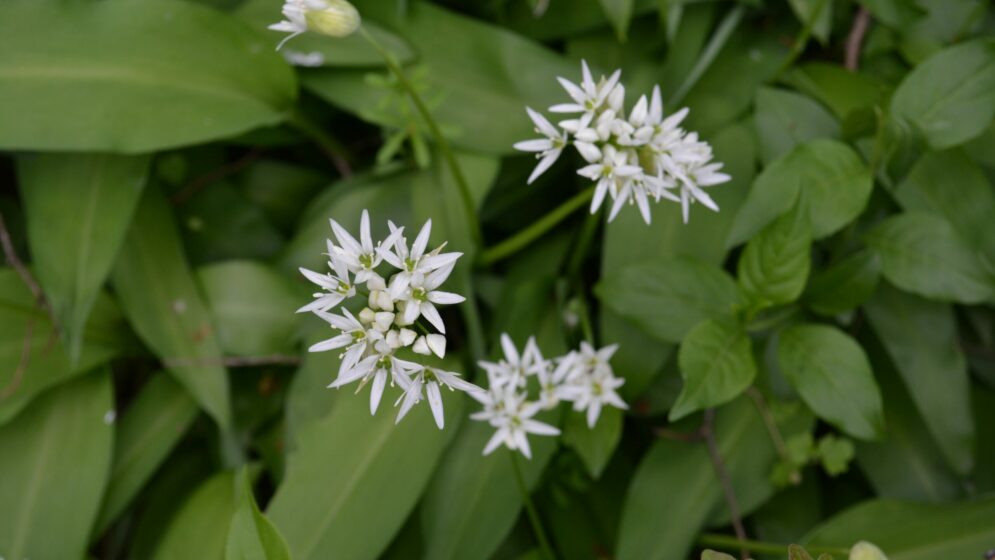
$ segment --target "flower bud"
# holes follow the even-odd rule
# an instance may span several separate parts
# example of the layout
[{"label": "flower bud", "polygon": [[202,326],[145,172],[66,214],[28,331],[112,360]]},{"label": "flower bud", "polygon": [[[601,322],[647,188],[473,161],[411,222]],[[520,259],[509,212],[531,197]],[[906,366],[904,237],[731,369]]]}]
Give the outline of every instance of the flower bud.
[{"label": "flower bud", "polygon": [[312,5],[318,4],[318,2],[308,2],[309,6],[305,11],[305,19],[308,29],[316,32],[335,37],[344,37],[350,35],[358,29],[361,20],[358,12],[352,4],[345,0],[324,0],[319,3],[325,6],[319,9],[311,8]]},{"label": "flower bud", "polygon": [[878,547],[871,543],[866,541],[860,541],[851,548],[849,556],[849,560],[887,560],[886,556]]}]

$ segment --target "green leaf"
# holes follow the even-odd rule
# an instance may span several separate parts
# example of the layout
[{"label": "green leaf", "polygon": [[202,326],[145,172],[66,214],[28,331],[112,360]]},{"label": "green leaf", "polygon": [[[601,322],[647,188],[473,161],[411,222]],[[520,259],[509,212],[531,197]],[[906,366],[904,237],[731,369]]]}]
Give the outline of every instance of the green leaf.
[{"label": "green leaf", "polygon": [[832,327],[820,325],[795,325],[783,330],[779,337],[778,357],[781,370],[811,409],[819,416],[856,438],[875,439],[881,435],[883,428],[883,417],[881,395],[864,352],[858,343],[842,332]]},{"label": "green leaf", "polygon": [[796,544],[791,544],[788,548],[788,556],[789,560],[813,560],[812,557],[803,547]]},{"label": "green leaf", "polygon": [[756,374],[756,366],[753,358],[750,338],[743,326],[728,318],[704,320],[691,330],[681,345],[678,357],[679,368],[685,383],[681,392],[669,415],[671,422],[696,411],[717,406],[733,399],[750,386]]},{"label": "green leaf", "polygon": [[599,0],[603,11],[615,30],[618,40],[622,42],[626,42],[629,25],[633,14],[634,0]]},{"label": "green leaf", "polygon": [[995,193],[981,168],[959,149],[941,152],[927,152],[920,158],[902,183],[893,191],[893,195],[905,210],[927,212],[943,218],[977,251],[986,257],[989,263],[995,264],[995,230],[992,226],[991,216],[995,215]]},{"label": "green leaf", "polygon": [[735,282],[721,268],[687,257],[666,257],[647,260],[608,272],[594,291],[605,305],[641,328],[646,333],[664,342],[680,342],[691,328],[705,319],[730,313],[740,300]]},{"label": "green leaf", "polygon": [[930,505],[884,500],[864,502],[842,512],[814,530],[805,540],[806,545],[837,546],[860,539],[872,542],[884,552],[889,560],[906,560],[972,558],[989,549],[995,538],[995,525],[991,521],[995,516],[995,497],[989,496],[971,501],[941,505]]},{"label": "green leaf", "polygon": [[[522,509],[521,494],[516,483],[508,450],[501,448],[487,456],[482,456],[482,450],[495,430],[486,423],[475,421],[463,422],[452,444],[443,456],[423,499],[420,513],[425,543],[425,560],[459,559],[464,560],[491,558],[513,527]],[[542,473],[557,448],[556,437],[534,437],[530,442],[533,455],[532,460],[520,460],[526,485],[532,488],[538,484]]]},{"label": "green leaf", "polygon": [[247,468],[242,468],[236,479],[236,507],[228,533],[225,555],[225,560],[290,560],[290,554],[286,543],[281,535],[259,509],[255,500]]},{"label": "green leaf", "polygon": [[279,253],[285,242],[283,235],[268,221],[265,213],[229,183],[218,183],[201,190],[176,208],[176,222],[180,225],[188,258],[192,264],[223,260],[244,259],[256,259],[267,260]]},{"label": "green leaf", "polygon": [[995,285],[992,274],[985,270],[976,253],[956,232],[948,222],[933,215],[919,212],[906,212],[883,221],[867,235],[866,241],[881,257],[883,274],[891,283],[904,290],[932,299],[962,303],[978,303],[991,299]]},{"label": "green leaf", "polygon": [[[660,439],[654,442],[642,459],[628,488],[623,505],[615,557],[621,560],[683,560],[687,558],[696,535],[709,522],[729,523],[724,513],[728,509],[706,447],[702,444]],[[777,454],[760,415],[749,399],[744,397],[716,411],[714,430],[717,446],[741,506],[741,514],[746,515],[770,497],[775,492],[768,479],[777,458]],[[693,430],[698,426],[698,422],[681,422],[676,429]]]},{"label": "green leaf", "polygon": [[819,459],[826,473],[832,476],[836,476],[846,472],[850,462],[853,459],[855,451],[853,442],[846,438],[839,438],[832,434],[828,434],[820,439],[817,449]]},{"label": "green leaf", "polygon": [[867,250],[862,250],[832,264],[811,277],[803,297],[805,304],[816,313],[829,316],[834,316],[851,311],[861,305],[873,294],[879,283],[881,266],[880,260],[874,252]]},{"label": "green leaf", "polygon": [[110,373],[103,371],[82,377],[48,393],[36,401],[12,422],[0,429],[0,454],[3,458],[3,475],[0,479],[0,502],[5,505],[0,512],[0,548],[6,558],[82,558],[85,554],[111,464],[113,433],[108,414],[112,414],[114,407]]},{"label": "green leaf", "polygon": [[874,330],[883,343],[933,438],[938,443],[950,465],[961,475],[966,475],[973,468],[974,426],[971,411],[970,384],[965,357],[961,351],[954,312],[950,305],[929,301],[884,285],[867,304],[864,309]]},{"label": "green leaf", "polygon": [[[395,427],[394,412],[385,404],[371,418],[366,392],[356,395],[348,391],[338,395],[331,413],[316,422],[303,426],[298,434],[299,450],[288,457],[287,472],[268,508],[269,517],[286,539],[293,556],[299,558],[376,558],[387,546],[417,502],[461,417],[463,398],[445,398],[447,430],[436,429],[426,402],[418,406]],[[389,403],[396,399],[397,393],[389,390],[382,401]]]},{"label": "green leaf", "polygon": [[[359,32],[345,37],[331,38],[318,32],[308,32],[290,40],[282,50],[285,53],[321,53],[321,66],[367,67],[384,65],[384,61],[381,55]],[[239,4],[234,14],[248,23],[267,38],[271,48],[275,49],[280,42],[286,37],[286,33],[269,30],[268,26],[280,20],[283,0],[251,0]],[[414,58],[415,54],[408,43],[398,36],[384,29],[375,23],[365,19],[362,23],[365,30],[402,62],[407,62]]]},{"label": "green leaf", "polygon": [[36,307],[33,296],[17,273],[11,268],[0,269],[0,426],[14,417],[38,395],[43,391],[83,373],[118,356],[131,340],[128,334],[127,326],[116,304],[104,292],[97,296],[85,331],[79,360],[74,365],[63,347],[49,345],[56,333],[47,313]]},{"label": "green leaf", "polygon": [[197,488],[182,504],[169,521],[156,546],[152,560],[167,560],[179,558],[196,558],[219,559],[224,557],[229,526],[236,511],[235,478],[233,471],[225,471],[216,474],[201,484]]},{"label": "green leaf", "polygon": [[801,188],[805,194],[813,238],[820,239],[837,231],[857,217],[866,205],[872,189],[871,173],[855,152],[845,144],[832,140],[818,139],[797,146],[789,153],[769,164],[754,182],[748,197],[738,212],[726,245],[731,247],[746,241],[771,221],[789,209]]},{"label": "green leaf", "polygon": [[754,310],[793,302],[799,297],[804,289],[811,264],[811,234],[804,199],[800,199],[792,209],[768,225],[749,241],[740,256],[737,272],[739,282]]},{"label": "green leaf", "polygon": [[148,188],[144,194],[112,275],[112,279],[124,312],[140,337],[162,360],[167,369],[194,397],[202,408],[212,416],[223,430],[232,423],[226,369],[218,364],[221,353],[212,324],[182,250],[169,204],[158,188]]},{"label": "green leaf", "polygon": [[958,145],[980,135],[995,116],[995,42],[987,38],[953,46],[940,51],[912,70],[899,85],[891,101],[891,112],[895,117],[912,122],[934,149],[943,149]]},{"label": "green leaf", "polygon": [[149,157],[75,154],[51,154],[47,155],[25,155],[18,159],[19,185],[24,205],[34,270],[64,334],[72,361],[79,360],[84,329],[92,307],[118,253],[144,186]]},{"label": "green leaf", "polygon": [[594,428],[588,427],[584,413],[572,411],[567,415],[564,425],[562,438],[565,445],[575,450],[584,463],[590,475],[596,479],[600,477],[611,458],[622,435],[623,425],[623,411],[616,408],[609,407],[603,409]]},{"label": "green leaf", "polygon": [[99,535],[114,521],[156,471],[186,432],[198,412],[196,404],[188,394],[168,375],[161,373],[155,375],[142,389],[135,400],[131,402],[119,423],[115,436],[114,453],[108,486],[99,514],[94,534]]},{"label": "green leaf", "polygon": [[307,301],[307,294],[288,279],[264,264],[254,261],[228,261],[199,268],[196,274],[203,291],[213,322],[217,326],[219,344],[224,351],[235,355],[248,356],[288,353],[292,352],[302,324],[302,316],[292,313]]},{"label": "green leaf", "polygon": [[785,90],[764,87],[757,90],[755,101],[754,125],[756,129],[764,162],[768,163],[786,153],[799,144],[819,138],[839,139],[840,135],[840,127],[835,118],[822,105],[803,95]]},{"label": "green leaf", "polygon": [[[419,69],[424,72],[422,96],[428,100],[434,117],[455,147],[490,154],[512,154],[514,142],[534,137],[534,125],[525,113],[525,106],[541,109],[563,101],[565,94],[555,78],[560,76],[579,81],[580,66],[544,47],[498,27],[447,10],[427,2],[412,1],[406,14],[401,15],[391,3],[365,5],[367,15],[407,40],[418,53]],[[408,122],[382,109],[387,103],[388,89],[372,89],[367,81],[368,70],[336,70],[309,70],[302,78],[305,88],[327,101],[376,123],[396,127],[408,126]]]},{"label": "green leaf", "polygon": [[295,76],[266,40],[239,22],[212,9],[190,3],[159,0],[138,4],[125,0],[112,0],[94,4],[11,0],[0,5],[0,115],[0,148],[75,151],[84,150],[139,153],[233,136],[261,126],[281,123],[295,98]]},{"label": "green leaf", "polygon": [[[789,4],[803,27],[809,26],[811,21],[815,23],[811,27],[813,35],[823,44],[827,43],[831,29],[832,17],[832,2],[824,0],[789,0]],[[818,13],[815,12],[819,9]]]},{"label": "green leaf", "polygon": [[872,78],[866,74],[852,72],[837,64],[822,62],[809,62],[793,68],[785,77],[785,81],[799,91],[816,99],[833,111],[837,118],[844,119],[854,111],[872,106],[879,102],[882,92],[881,86]]},{"label": "green leaf", "polygon": [[886,429],[884,438],[874,442],[856,442],[857,462],[877,497],[936,503],[952,501],[964,496],[963,480],[953,472],[939,445],[934,440],[911,398],[900,376],[882,348],[869,346],[870,356],[883,394],[888,396],[884,401]]},{"label": "green leaf", "polygon": [[701,556],[701,560],[735,560],[735,557],[725,553],[719,552],[713,550],[707,549],[702,552]]}]

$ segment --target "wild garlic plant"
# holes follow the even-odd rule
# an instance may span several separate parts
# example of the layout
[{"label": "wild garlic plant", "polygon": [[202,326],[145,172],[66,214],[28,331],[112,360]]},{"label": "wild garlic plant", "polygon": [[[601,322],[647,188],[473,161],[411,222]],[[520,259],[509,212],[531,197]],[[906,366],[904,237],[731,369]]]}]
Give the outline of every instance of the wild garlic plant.
[{"label": "wild garlic plant", "polygon": [[553,165],[567,146],[572,144],[587,164],[576,172],[596,183],[590,209],[593,215],[608,196],[613,200],[608,219],[612,221],[626,203],[635,204],[647,225],[651,222],[650,201],[658,202],[664,199],[681,204],[684,223],[688,222],[690,206],[697,201],[717,213],[719,207],[704,189],[730,180],[730,176],[721,172],[722,163],[714,162],[711,146],[699,138],[697,133],[684,130],[680,125],[689,112],[684,108],[668,116],[664,112],[660,86],[655,86],[649,98],[643,94],[628,113],[625,108],[625,87],[620,81],[621,69],[595,82],[586,61],[582,61],[582,81],[578,85],[561,77],[557,78],[570,97],[571,102],[551,106],[549,112],[576,115],[555,125],[540,113],[527,107],[528,114],[542,138],[518,142],[513,146],[519,150],[536,153],[539,162],[528,180],[530,184]]},{"label": "wild garlic plant", "polygon": [[[337,334],[308,348],[312,352],[342,350],[338,376],[328,387],[337,388],[359,381],[359,389],[371,382],[370,411],[375,415],[387,384],[400,386],[405,392],[395,405],[399,405],[398,422],[426,396],[439,429],[445,425],[441,391],[443,387],[473,393],[481,390],[453,373],[399,355],[446,356],[445,324],[436,306],[460,303],[466,299],[461,295],[440,290],[462,253],[442,251],[445,244],[427,252],[427,246],[431,232],[431,220],[427,221],[409,248],[403,229],[388,221],[389,235],[382,241],[374,243],[371,233],[369,213],[364,209],[361,216],[359,241],[333,219],[330,223],[335,240],[327,239],[328,272],[316,272],[301,267],[301,273],[321,289],[310,303],[300,308],[297,312],[312,312],[327,322]],[[362,309],[354,315],[344,304],[358,297]],[[330,312],[338,306],[339,313]]]},{"label": "wild garlic plant", "polygon": [[489,379],[487,392],[474,391],[469,394],[483,405],[483,410],[470,415],[472,419],[489,423],[496,431],[485,446],[483,454],[488,455],[501,445],[531,458],[531,448],[528,441],[528,434],[555,436],[561,433],[557,428],[534,418],[539,412],[556,408],[562,402],[572,402],[574,410],[584,412],[590,429],[596,424],[602,408],[607,405],[623,409],[629,408],[616,391],[625,381],[615,376],[609,361],[618,346],[613,345],[597,350],[585,342],[581,343],[580,349],[550,360],[543,357],[534,337],[530,337],[520,352],[508,334],[501,334],[501,345],[504,357],[496,362],[482,361],[478,363]]}]

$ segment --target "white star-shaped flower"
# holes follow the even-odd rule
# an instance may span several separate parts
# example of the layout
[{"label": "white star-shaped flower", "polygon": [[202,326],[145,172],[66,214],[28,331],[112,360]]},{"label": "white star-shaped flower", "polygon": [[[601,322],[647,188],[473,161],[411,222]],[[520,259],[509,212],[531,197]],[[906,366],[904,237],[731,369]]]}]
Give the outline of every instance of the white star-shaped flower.
[{"label": "white star-shaped flower", "polygon": [[617,84],[621,74],[621,70],[617,70],[607,79],[603,78],[597,83],[595,83],[586,61],[582,60],[582,80],[579,85],[559,76],[557,79],[575,103],[560,104],[550,107],[550,112],[565,113],[576,113],[580,112],[591,113],[595,112],[605,103]]},{"label": "white star-shaped flower", "polygon": [[557,160],[568,142],[567,134],[553,126],[544,116],[528,107],[526,107],[528,114],[536,126],[535,131],[545,137],[543,138],[514,143],[514,149],[530,152],[537,152],[539,162],[527,180],[527,184],[531,184]]},{"label": "white star-shaped flower", "polygon": [[444,428],[444,412],[441,393],[441,387],[447,387],[451,390],[459,390],[469,394],[480,393],[484,391],[475,385],[464,380],[456,373],[428,367],[413,373],[410,379],[406,381],[408,385],[404,389],[400,408],[396,420],[397,424],[411,409],[414,405],[421,401],[423,392],[427,395],[432,414],[439,429]]},{"label": "white star-shaped flower", "polygon": [[298,309],[298,313],[313,311],[327,311],[336,306],[345,299],[356,294],[355,288],[350,281],[348,268],[343,262],[333,259],[328,264],[330,268],[334,270],[334,274],[328,273],[318,273],[302,267],[298,269],[306,278],[324,290],[313,294],[314,301]]}]

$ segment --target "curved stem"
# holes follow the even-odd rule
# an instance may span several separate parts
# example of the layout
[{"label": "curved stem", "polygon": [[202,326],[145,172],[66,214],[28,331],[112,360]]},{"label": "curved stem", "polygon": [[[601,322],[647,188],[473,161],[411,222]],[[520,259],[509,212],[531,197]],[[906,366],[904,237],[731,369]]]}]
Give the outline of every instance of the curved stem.
[{"label": "curved stem", "polygon": [[462,172],[448,143],[431,113],[407,77],[394,55],[381,45],[363,26],[359,30],[362,35],[381,55],[384,59],[387,67],[393,73],[426,124],[446,162],[460,192],[466,218],[474,243],[478,247],[482,246],[483,240],[478,217],[468,184]]},{"label": "curved stem", "polygon": [[576,195],[548,213],[530,226],[498,244],[483,251],[478,259],[477,264],[482,267],[488,266],[517,252],[543,235],[554,227],[575,211],[587,204],[593,196],[596,187],[592,186]]},{"label": "curved stem", "polygon": [[[737,550],[742,547],[755,553],[787,554],[789,546],[786,544],[747,540],[743,541],[729,535],[705,533],[699,536],[695,541],[699,546],[708,547],[713,547],[726,550]],[[845,556],[849,554],[849,549],[844,547],[809,546],[805,549],[812,554],[825,554]]]},{"label": "curved stem", "polygon": [[532,501],[530,493],[525,483],[524,479],[516,452],[509,449],[508,453],[512,464],[512,468],[523,502],[525,508],[534,533],[539,543],[543,557],[547,560],[555,560],[555,556],[548,540],[537,512]]}]

